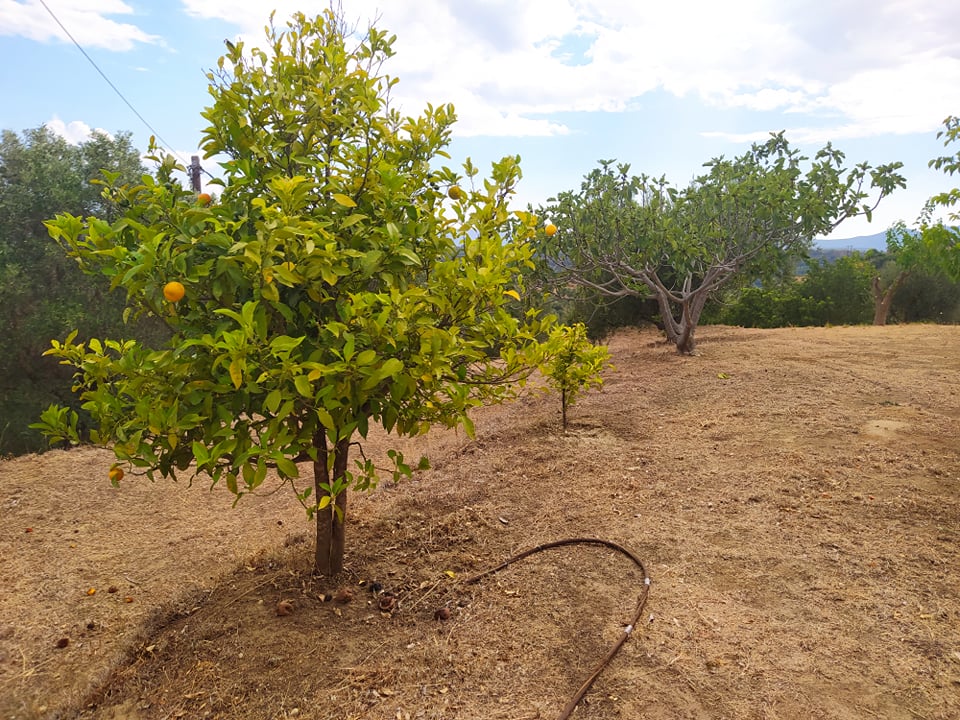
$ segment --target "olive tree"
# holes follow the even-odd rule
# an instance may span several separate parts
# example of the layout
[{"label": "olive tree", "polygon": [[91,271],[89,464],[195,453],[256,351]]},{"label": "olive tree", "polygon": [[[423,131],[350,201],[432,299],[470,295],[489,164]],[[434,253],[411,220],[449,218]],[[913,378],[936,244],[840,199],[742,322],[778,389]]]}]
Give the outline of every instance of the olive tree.
[{"label": "olive tree", "polygon": [[629,165],[607,161],[587,175],[579,191],[562,192],[540,211],[560,228],[554,236],[539,234],[538,251],[545,265],[556,271],[559,291],[582,285],[608,297],[651,296],[657,300],[666,337],[682,354],[695,351],[694,333],[710,295],[741,274],[771,272],[787,258],[803,253],[815,236],[831,233],[842,221],[861,214],[870,217],[880,200],[905,182],[896,163],[874,167],[864,163],[845,169],[843,153],[828,144],[811,159],[790,147],[782,132],[733,159],[718,158],[706,163],[707,172],[681,190],[670,185],[665,179],[631,175]]},{"label": "olive tree", "polygon": [[[98,426],[97,440],[112,444],[120,465],[140,470],[150,477],[205,474],[240,498],[262,486],[272,468],[316,519],[316,571],[329,575],[342,570],[348,490],[374,487],[379,469],[361,453],[350,453],[376,424],[397,435],[417,435],[436,423],[473,430],[467,411],[478,404],[505,400],[546,357],[539,339],[549,334],[552,318],[519,312],[522,272],[530,266],[536,218],[527,212],[510,213],[507,203],[521,174],[515,156],[496,163],[485,180],[468,160],[461,174],[440,166],[455,118],[452,105],[428,106],[420,116],[404,117],[389,105],[395,79],[382,72],[394,39],[373,27],[356,40],[333,11],[312,19],[298,13],[282,28],[268,26],[266,50],[231,44],[209,77],[211,97],[203,146],[207,156],[224,154],[222,192],[210,206],[174,181],[173,158],[161,158],[157,175],[134,185],[109,184],[104,196],[123,213],[116,221],[63,215],[48,223],[51,234],[86,271],[103,273],[126,292],[130,313],[161,316],[174,337],[161,348],[121,339],[54,342],[50,353],[76,368],[76,386]],[[76,439],[71,412],[52,406],[39,423],[50,436]],[[412,472],[401,454],[389,451],[394,475]],[[299,463],[309,463],[310,479],[302,479]]]}]

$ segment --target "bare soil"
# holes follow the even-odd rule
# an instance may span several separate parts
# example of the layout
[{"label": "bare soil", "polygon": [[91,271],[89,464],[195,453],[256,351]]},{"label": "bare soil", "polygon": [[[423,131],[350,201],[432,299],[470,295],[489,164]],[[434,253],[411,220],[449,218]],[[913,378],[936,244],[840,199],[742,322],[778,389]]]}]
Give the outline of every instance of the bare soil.
[{"label": "bare soil", "polygon": [[[531,546],[569,537],[599,537],[623,544],[642,557],[652,581],[642,621],[572,715],[576,719],[824,718],[957,719],[960,711],[960,326],[913,326],[756,330],[702,327],[699,356],[679,357],[652,331],[619,333],[609,341],[615,365],[602,391],[586,394],[572,410],[569,431],[559,428],[559,398],[530,389],[516,402],[477,413],[477,439],[446,431],[398,443],[409,456],[427,452],[434,466],[409,481],[350,498],[346,571],[333,581],[311,576],[312,529],[289,490],[242,500],[234,510],[227,492],[127,476],[117,490],[107,481],[111,452],[88,448],[0,462],[0,718],[241,718],[503,718],[555,718],[625,628],[643,588],[643,574],[627,558],[601,546],[573,546],[539,553],[469,586],[463,580]],[[377,435],[367,443],[368,455],[383,456],[388,439]]]}]

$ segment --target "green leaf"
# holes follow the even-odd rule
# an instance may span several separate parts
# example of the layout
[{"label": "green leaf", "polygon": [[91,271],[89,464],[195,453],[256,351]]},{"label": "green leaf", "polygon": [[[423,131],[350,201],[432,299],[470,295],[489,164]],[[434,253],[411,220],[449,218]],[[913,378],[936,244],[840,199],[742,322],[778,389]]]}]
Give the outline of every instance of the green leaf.
[{"label": "green leaf", "polygon": [[210,458],[208,448],[203,444],[195,440],[192,445],[192,451],[198,466],[206,465]]},{"label": "green leaf", "polygon": [[363,214],[350,214],[340,225],[341,229],[345,229],[350,227],[362,221],[367,219],[367,216]]},{"label": "green leaf", "polygon": [[313,392],[312,384],[308,379],[306,375],[299,375],[294,378],[294,382],[297,392],[304,397],[313,397]]},{"label": "green leaf", "polygon": [[332,416],[328,410],[322,407],[316,407],[315,412],[318,419],[326,430],[335,430],[335,424]]},{"label": "green leaf", "polygon": [[354,363],[358,366],[366,366],[372,364],[376,358],[376,351],[372,349],[366,349],[357,354]]},{"label": "green leaf", "polygon": [[282,392],[278,389],[273,389],[267,396],[264,402],[264,408],[271,413],[276,413],[283,398]]},{"label": "green leaf", "polygon": [[475,426],[472,420],[466,415],[462,415],[460,418],[464,428],[464,430],[468,438],[475,439],[476,435]]},{"label": "green leaf", "polygon": [[277,457],[275,460],[277,468],[283,477],[292,478],[299,477],[299,470],[297,466],[293,461],[286,457]]},{"label": "green leaf", "polygon": [[368,275],[373,274],[379,266],[384,254],[382,251],[374,249],[365,253],[361,261],[361,271]]},{"label": "green leaf", "polygon": [[353,208],[357,206],[357,204],[353,199],[346,195],[338,193],[335,193],[331,195],[335,202],[344,207]]},{"label": "green leaf", "polygon": [[404,368],[403,362],[397,358],[388,358],[383,364],[380,369],[380,373],[381,377],[387,377],[396,375],[402,372]]}]

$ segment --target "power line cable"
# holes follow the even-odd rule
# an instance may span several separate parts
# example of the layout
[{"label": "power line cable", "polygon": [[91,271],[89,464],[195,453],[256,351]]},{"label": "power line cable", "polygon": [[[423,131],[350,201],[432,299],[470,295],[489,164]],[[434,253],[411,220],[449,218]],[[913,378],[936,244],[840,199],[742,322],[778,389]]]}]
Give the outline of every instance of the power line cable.
[{"label": "power line cable", "polygon": [[[188,164],[144,117],[131,103],[84,49],[54,13],[44,0],[38,0],[57,24],[94,68],[121,99],[171,154],[178,158],[185,166]],[[209,176],[213,177],[210,173],[201,167],[201,170]]]}]

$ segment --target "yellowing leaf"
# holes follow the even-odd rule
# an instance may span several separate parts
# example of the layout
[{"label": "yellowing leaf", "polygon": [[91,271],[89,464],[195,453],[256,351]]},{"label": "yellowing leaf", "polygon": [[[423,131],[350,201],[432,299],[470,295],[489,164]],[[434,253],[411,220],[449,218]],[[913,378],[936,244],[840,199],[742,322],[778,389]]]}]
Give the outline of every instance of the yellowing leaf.
[{"label": "yellowing leaf", "polygon": [[725,373],[721,372],[717,374],[717,377],[720,379],[727,379],[730,377]]},{"label": "yellowing leaf", "polygon": [[520,295],[514,290],[506,290],[503,294],[511,297],[518,301],[522,300],[521,299]]},{"label": "yellowing leaf", "polygon": [[357,206],[356,202],[353,199],[346,195],[338,193],[334,193],[332,196],[333,200],[344,207],[353,208]]},{"label": "yellowing leaf", "polygon": [[455,578],[456,577],[456,573],[454,571],[450,570],[446,570],[445,572],[444,570],[444,574],[451,578]]},{"label": "yellowing leaf", "polygon": [[235,389],[239,389],[242,383],[242,375],[245,363],[242,358],[233,358],[229,367],[229,373]]}]

